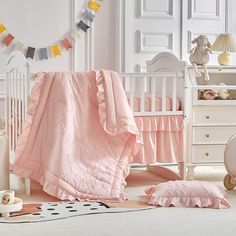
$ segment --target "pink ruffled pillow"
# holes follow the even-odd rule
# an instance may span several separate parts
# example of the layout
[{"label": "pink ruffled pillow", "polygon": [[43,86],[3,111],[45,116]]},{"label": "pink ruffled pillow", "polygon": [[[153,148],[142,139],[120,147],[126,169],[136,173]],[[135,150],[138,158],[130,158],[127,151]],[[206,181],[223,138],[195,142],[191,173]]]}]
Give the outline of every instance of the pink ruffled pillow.
[{"label": "pink ruffled pillow", "polygon": [[176,181],[170,181],[151,186],[145,189],[147,196],[147,203],[153,205],[165,207],[175,206],[176,207],[190,207],[211,208],[229,208],[230,204],[225,197],[226,195],[226,191],[218,185],[209,182],[203,181],[192,181],[178,180]]}]

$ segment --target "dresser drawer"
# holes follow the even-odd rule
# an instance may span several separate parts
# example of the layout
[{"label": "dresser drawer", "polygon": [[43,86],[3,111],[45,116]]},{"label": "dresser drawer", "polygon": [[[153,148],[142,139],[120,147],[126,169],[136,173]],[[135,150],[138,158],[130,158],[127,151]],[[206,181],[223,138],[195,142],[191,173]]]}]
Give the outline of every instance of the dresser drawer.
[{"label": "dresser drawer", "polygon": [[226,107],[228,108],[219,107],[221,108],[217,107],[213,108],[214,107],[205,107],[201,108],[194,108],[193,111],[193,124],[194,126],[209,125],[236,125],[236,109],[234,108]]},{"label": "dresser drawer", "polygon": [[214,163],[212,162],[219,163],[223,163],[224,159],[224,155],[225,145],[194,145],[192,151],[192,163]]},{"label": "dresser drawer", "polygon": [[227,144],[228,141],[231,136],[236,133],[236,126],[234,127],[193,127],[193,144]]}]

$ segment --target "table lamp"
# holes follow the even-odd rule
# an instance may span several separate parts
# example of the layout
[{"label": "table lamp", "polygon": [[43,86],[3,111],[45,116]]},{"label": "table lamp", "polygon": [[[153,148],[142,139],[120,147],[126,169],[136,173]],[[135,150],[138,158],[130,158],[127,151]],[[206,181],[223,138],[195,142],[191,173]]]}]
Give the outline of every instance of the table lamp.
[{"label": "table lamp", "polygon": [[229,52],[236,52],[236,43],[234,40],[232,35],[228,33],[224,34],[220,34],[215,41],[211,47],[211,50],[214,51],[221,52],[218,57],[218,63],[221,65],[225,65],[227,66],[231,64],[231,56]]}]

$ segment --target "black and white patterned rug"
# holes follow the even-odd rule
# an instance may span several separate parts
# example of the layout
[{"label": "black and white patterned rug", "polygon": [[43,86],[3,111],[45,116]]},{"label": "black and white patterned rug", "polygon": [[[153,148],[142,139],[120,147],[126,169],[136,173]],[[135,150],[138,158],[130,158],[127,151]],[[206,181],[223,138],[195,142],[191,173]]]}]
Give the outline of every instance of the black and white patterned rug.
[{"label": "black and white patterned rug", "polygon": [[10,217],[6,218],[0,217],[0,223],[31,223],[36,222],[49,221],[63,219],[71,217],[86,215],[98,214],[111,213],[120,213],[152,209],[155,207],[149,206],[141,208],[110,208],[107,204],[100,202],[80,202],[76,201],[74,202],[58,202],[44,203],[24,204],[24,207],[22,211],[16,213],[12,213]]}]

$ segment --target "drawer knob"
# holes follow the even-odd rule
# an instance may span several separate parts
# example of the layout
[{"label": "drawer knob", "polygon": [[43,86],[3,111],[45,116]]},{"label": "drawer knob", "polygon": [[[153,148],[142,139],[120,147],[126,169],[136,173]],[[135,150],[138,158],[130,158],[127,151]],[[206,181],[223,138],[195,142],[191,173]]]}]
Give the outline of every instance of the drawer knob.
[{"label": "drawer knob", "polygon": [[210,119],[210,115],[209,117],[207,114],[206,119]]},{"label": "drawer knob", "polygon": [[205,135],[207,139],[208,138],[211,136],[208,134]]},{"label": "drawer knob", "polygon": [[207,152],[206,151],[205,156],[209,156],[209,153]]}]

